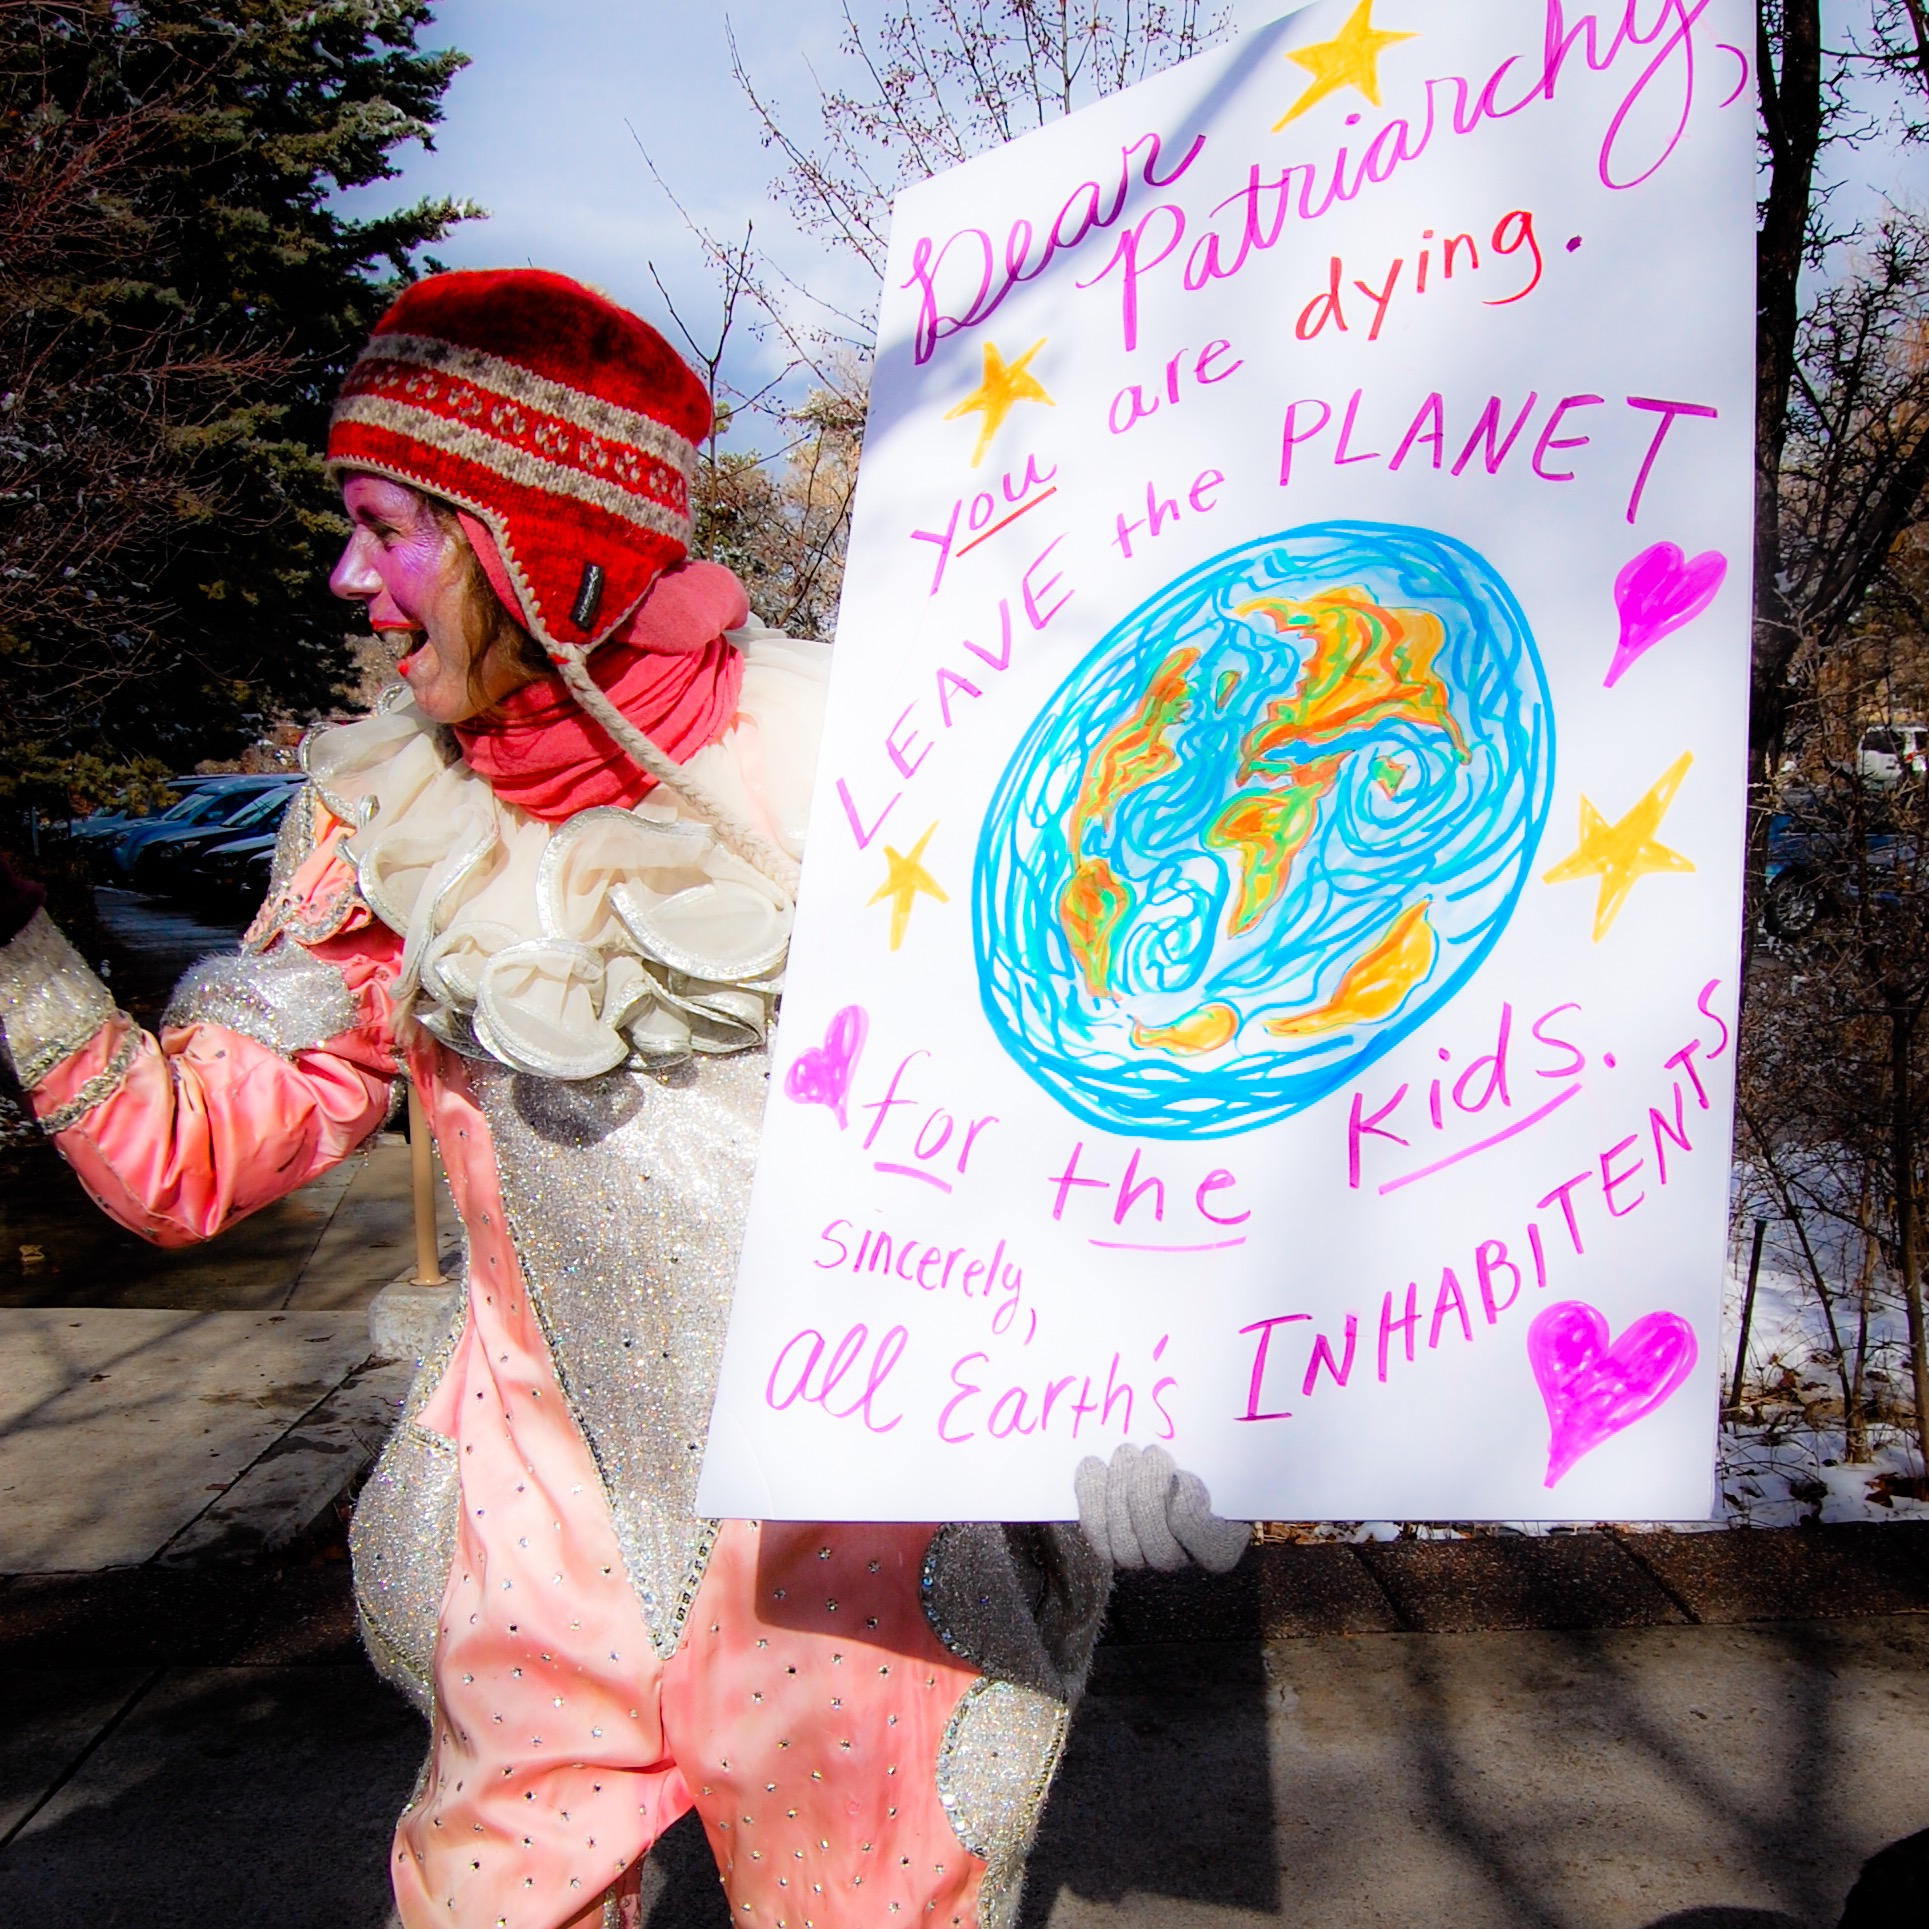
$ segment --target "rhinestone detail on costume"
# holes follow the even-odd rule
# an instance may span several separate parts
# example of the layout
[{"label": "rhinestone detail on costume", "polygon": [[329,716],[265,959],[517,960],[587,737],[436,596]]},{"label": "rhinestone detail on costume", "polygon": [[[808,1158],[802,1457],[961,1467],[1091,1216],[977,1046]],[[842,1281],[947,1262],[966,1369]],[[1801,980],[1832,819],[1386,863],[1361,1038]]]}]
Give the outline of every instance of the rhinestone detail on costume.
[{"label": "rhinestone detail on costume", "polygon": [[1067,1734],[1068,1714],[1062,1702],[1011,1682],[980,1680],[964,1692],[950,1718],[939,1751],[936,1782],[945,1813],[961,1843],[988,1865],[978,1894],[981,1929],[1006,1929],[1016,1918],[1028,1853]]},{"label": "rhinestone detail on costume", "polygon": [[356,1602],[365,1645],[378,1672],[406,1695],[428,1719],[433,1711],[433,1661],[439,1613],[455,1550],[460,1510],[459,1475],[453,1443],[415,1423],[452,1360],[466,1317],[466,1297],[458,1290],[448,1326],[427,1353],[403,1405],[403,1420],[389,1439],[356,1504],[350,1536]]},{"label": "rhinestone detail on costume", "polygon": [[696,1518],[693,1501],[722,1352],[767,1085],[767,1054],[758,1051],[694,1062],[660,1073],[615,1072],[595,1080],[546,1081],[491,1066],[473,1068],[474,1089],[493,1136],[500,1184],[519,1258],[563,1389],[600,1473],[621,1548],[660,1657],[673,1655],[715,1539],[715,1523]]}]

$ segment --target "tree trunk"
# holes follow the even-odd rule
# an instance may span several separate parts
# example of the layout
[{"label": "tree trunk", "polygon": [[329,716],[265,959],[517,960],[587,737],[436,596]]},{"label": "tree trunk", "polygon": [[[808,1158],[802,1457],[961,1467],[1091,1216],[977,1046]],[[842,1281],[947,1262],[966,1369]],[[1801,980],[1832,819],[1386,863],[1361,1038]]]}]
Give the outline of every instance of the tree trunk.
[{"label": "tree trunk", "polygon": [[1845,1432],[1845,1458],[1854,1465],[1867,1462],[1869,1455],[1866,1378],[1872,1287],[1878,1247],[1870,1228],[1871,1187],[1865,1173],[1858,1219],[1863,1239],[1863,1253],[1858,1284],[1858,1321],[1852,1395]]},{"label": "tree trunk", "polygon": [[1929,1476],[1929,1337],[1926,1333],[1918,1251],[1915,1174],[1916,1153],[1912,1101],[1912,1046],[1917,1014],[1913,1009],[1897,1005],[1890,1008],[1892,1100],[1892,1152],[1898,1256],[1909,1335],[1917,1436],[1922,1453],[1925,1478]]},{"label": "tree trunk", "polygon": [[[1778,44],[1771,42],[1765,17],[1759,16],[1757,63],[1763,132],[1769,157],[1757,253],[1757,465],[1754,576],[1754,654],[1750,719],[1751,779],[1746,865],[1747,934],[1753,935],[1765,882],[1767,831],[1790,705],[1789,673],[1800,639],[1799,625],[1781,583],[1780,484],[1800,315],[1799,292],[1815,173],[1825,119],[1820,0],[1784,0]],[[1745,975],[1751,946],[1745,936],[1743,966]]]},{"label": "tree trunk", "polygon": [[1763,131],[1769,158],[1757,253],[1757,396],[1756,655],[1751,739],[1760,774],[1773,775],[1759,760],[1779,753],[1787,715],[1786,677],[1799,635],[1780,582],[1780,482],[1798,338],[1800,280],[1808,237],[1813,184],[1825,121],[1820,0],[1784,0],[1778,48],[1771,44],[1765,20],[1760,27],[1757,58]]}]

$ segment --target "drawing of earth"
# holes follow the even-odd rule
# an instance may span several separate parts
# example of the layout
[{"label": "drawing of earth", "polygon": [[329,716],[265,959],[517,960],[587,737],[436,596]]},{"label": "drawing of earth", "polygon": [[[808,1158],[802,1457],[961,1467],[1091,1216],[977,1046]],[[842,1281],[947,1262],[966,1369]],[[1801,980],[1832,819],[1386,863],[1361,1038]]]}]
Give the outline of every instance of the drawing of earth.
[{"label": "drawing of earth", "polygon": [[1230,550],[1161,590],[1104,637],[1040,713],[1003,774],[982,827],[973,876],[974,938],[983,1006],[1005,1049],[1054,1097],[1092,1125],[1138,1136],[1214,1139],[1290,1117],[1351,1079],[1456,995],[1506,928],[1546,820],[1553,777],[1554,722],[1541,663],[1522,610],[1497,572],[1462,542],[1416,527],[1336,522],[1304,526]]}]

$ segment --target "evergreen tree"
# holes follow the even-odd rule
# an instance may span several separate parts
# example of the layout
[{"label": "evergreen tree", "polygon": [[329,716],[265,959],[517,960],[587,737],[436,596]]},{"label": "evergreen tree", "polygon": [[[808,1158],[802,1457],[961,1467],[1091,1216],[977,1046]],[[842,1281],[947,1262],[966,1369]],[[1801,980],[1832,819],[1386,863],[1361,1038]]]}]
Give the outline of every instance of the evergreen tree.
[{"label": "evergreen tree", "polygon": [[461,54],[417,49],[431,9],[417,0],[0,0],[0,775],[0,796],[58,808],[66,795],[109,797],[134,779],[236,751],[275,714],[327,707],[347,667],[342,613],[324,579],[344,527],[318,459],[333,395],[356,350],[424,248],[474,209],[430,200],[373,221],[344,216],[336,192],[393,177],[395,148],[430,136]]}]

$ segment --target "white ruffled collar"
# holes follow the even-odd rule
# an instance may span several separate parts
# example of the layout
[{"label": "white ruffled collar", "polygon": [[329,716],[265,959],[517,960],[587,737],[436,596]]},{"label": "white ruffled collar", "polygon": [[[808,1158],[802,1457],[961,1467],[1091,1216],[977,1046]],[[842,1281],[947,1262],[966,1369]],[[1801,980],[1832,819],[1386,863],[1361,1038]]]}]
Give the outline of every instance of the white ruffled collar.
[{"label": "white ruffled collar", "polygon": [[[708,827],[656,792],[633,810],[599,806],[552,825],[503,802],[461,758],[452,734],[428,721],[398,689],[372,715],[311,737],[302,759],[320,798],[352,831],[342,847],[372,912],[405,940],[395,994],[406,1015],[459,1052],[544,1077],[583,1080],[627,1064],[659,1066],[694,1053],[732,1053],[762,1044],[781,990],[793,908],[780,889],[722,846]],[[775,827],[779,842],[801,856],[801,835]],[[714,746],[700,757],[729,765],[726,746]]]}]

